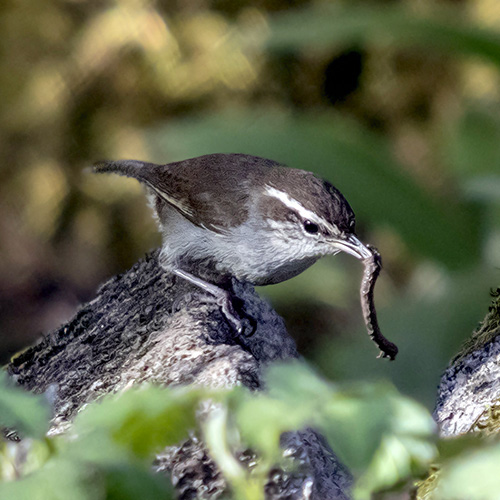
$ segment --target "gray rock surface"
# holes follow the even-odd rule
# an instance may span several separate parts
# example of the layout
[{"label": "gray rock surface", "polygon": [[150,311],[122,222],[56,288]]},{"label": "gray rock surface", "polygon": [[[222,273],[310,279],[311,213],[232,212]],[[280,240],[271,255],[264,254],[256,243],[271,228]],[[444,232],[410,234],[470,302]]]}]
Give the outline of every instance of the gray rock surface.
[{"label": "gray rock surface", "polygon": [[[53,433],[64,432],[80,408],[106,394],[120,391],[146,381],[171,386],[192,384],[214,387],[228,387],[242,384],[254,391],[260,388],[261,367],[274,360],[296,358],[298,354],[293,340],[288,334],[282,320],[250,285],[233,280],[231,285],[235,296],[241,300],[242,310],[256,322],[255,334],[247,337],[236,335],[211,299],[183,280],[167,274],[158,265],[158,251],[154,251],[123,274],[113,277],[100,288],[95,299],[83,306],[71,321],[43,338],[39,343],[14,359],[9,366],[9,373],[19,384],[32,392],[50,394],[54,409]],[[299,465],[293,473],[275,470],[265,488],[268,499],[347,499],[351,480],[349,473],[338,461],[323,438],[311,429],[283,436],[283,446]],[[180,499],[217,498],[225,491],[226,483],[201,441],[194,437],[189,441],[168,449],[157,457],[155,469],[171,476]]]},{"label": "gray rock surface", "polygon": [[439,426],[441,436],[455,436],[475,429],[483,419],[488,419],[488,409],[497,404],[500,399],[500,296],[496,295],[488,314],[480,326],[463,348],[462,352],[452,361],[444,373],[440,383],[434,417]]}]

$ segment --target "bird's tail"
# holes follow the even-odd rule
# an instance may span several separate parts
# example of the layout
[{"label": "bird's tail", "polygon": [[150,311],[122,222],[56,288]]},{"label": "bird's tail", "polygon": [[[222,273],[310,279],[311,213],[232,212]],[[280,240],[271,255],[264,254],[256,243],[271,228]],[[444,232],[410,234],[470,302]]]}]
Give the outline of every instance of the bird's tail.
[{"label": "bird's tail", "polygon": [[109,161],[103,160],[105,161],[98,161],[93,165],[92,170],[95,173],[113,173],[124,176],[131,177],[148,184],[150,183],[150,176],[151,170],[158,166],[154,164],[135,160],[127,160]]}]

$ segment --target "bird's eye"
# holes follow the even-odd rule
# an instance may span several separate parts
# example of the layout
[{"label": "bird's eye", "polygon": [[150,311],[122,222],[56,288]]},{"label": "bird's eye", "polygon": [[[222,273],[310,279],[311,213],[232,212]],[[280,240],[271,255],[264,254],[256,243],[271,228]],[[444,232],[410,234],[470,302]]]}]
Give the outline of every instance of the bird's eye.
[{"label": "bird's eye", "polygon": [[305,220],[303,224],[304,225],[304,229],[307,233],[312,234],[316,234],[319,230],[319,229],[318,225],[314,223],[309,220]]}]

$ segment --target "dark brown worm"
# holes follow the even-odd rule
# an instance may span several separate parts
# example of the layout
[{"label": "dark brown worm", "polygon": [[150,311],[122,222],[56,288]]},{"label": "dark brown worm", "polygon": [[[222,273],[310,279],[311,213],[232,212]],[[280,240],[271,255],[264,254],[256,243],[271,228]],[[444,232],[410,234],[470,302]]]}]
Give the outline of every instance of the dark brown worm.
[{"label": "dark brown worm", "polygon": [[382,267],[381,257],[378,251],[374,247],[368,246],[372,254],[371,257],[364,259],[364,272],[362,280],[360,292],[361,300],[361,304],[364,320],[370,337],[381,351],[378,357],[387,357],[394,360],[398,352],[397,346],[385,338],[382,334],[379,327],[374,302],[374,289],[376,280]]}]

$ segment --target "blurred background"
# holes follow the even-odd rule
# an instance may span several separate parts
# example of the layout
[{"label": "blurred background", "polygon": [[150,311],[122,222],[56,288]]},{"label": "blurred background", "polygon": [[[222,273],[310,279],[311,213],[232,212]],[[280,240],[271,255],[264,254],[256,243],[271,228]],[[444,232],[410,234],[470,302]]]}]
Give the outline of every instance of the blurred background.
[{"label": "blurred background", "polygon": [[198,0],[4,0],[0,6],[0,157],[0,358],[2,362],[72,316],[81,303],[92,298],[101,282],[130,266],[160,241],[140,185],[133,180],[112,176],[94,176],[83,170],[98,159],[134,158],[164,163],[213,152],[238,152],[259,155],[315,172],[331,181],[347,197],[357,216],[358,236],[380,249],[385,266],[374,293],[382,331],[401,348],[395,363],[375,359],[377,350],[367,337],[360,310],[359,295],[362,264],[345,254],[323,260],[290,282],[260,289],[284,318],[301,351],[321,372],[335,380],[385,378],[432,408],[439,375],[488,310],[490,289],[500,285],[500,4],[494,0],[406,1],[262,0],[258,1]]}]

